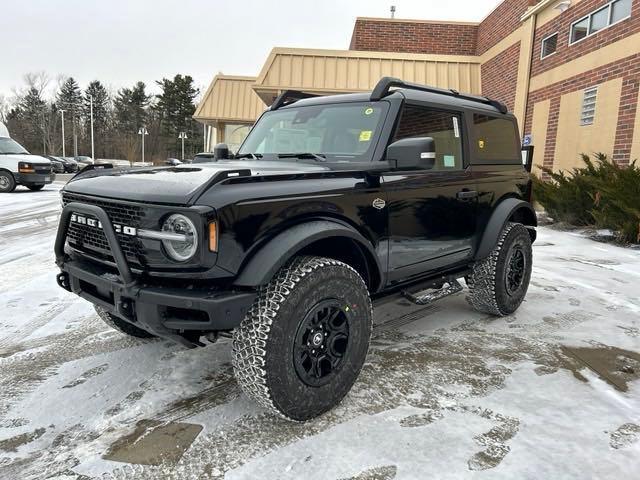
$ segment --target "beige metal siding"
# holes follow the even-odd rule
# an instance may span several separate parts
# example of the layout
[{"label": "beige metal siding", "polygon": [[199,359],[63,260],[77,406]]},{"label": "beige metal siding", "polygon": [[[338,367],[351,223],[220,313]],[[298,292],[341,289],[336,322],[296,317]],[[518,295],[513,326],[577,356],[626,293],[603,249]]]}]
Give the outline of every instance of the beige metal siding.
[{"label": "beige metal siding", "polygon": [[217,75],[213,80],[194,114],[194,118],[200,121],[213,123],[226,122],[253,123],[266,106],[254,92],[252,86],[257,79],[253,77],[245,77]]},{"label": "beige metal siding", "polygon": [[384,52],[369,52],[274,48],[254,85],[255,90],[267,104],[280,92],[288,89],[327,94],[363,91],[371,90],[382,76],[394,76],[410,82],[415,82],[477,94],[481,93],[480,74],[480,62],[476,57],[440,55],[400,54]]}]

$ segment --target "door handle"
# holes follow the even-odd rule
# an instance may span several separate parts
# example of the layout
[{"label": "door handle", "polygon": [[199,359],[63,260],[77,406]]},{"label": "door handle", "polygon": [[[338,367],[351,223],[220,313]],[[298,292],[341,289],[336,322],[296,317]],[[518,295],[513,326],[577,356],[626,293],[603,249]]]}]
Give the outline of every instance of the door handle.
[{"label": "door handle", "polygon": [[478,191],[464,190],[463,191],[459,191],[456,195],[458,199],[465,200],[474,198],[478,197]]}]

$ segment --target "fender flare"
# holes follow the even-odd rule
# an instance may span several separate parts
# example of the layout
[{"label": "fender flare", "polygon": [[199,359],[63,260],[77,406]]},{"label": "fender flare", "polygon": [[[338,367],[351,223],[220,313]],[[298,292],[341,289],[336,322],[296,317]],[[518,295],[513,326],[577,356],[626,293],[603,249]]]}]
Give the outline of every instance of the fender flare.
[{"label": "fender flare", "polygon": [[337,222],[322,220],[315,220],[293,226],[278,234],[259,249],[242,269],[234,282],[235,286],[254,287],[265,285],[288,260],[305,247],[319,240],[335,237],[346,237],[356,242],[364,251],[369,260],[373,259],[380,279],[382,274],[378,259],[372,246],[362,235],[353,228]]},{"label": "fender flare", "polygon": [[[486,258],[494,248],[501,232],[510,218],[521,209],[525,220],[524,225],[530,227],[537,227],[537,218],[534,210],[530,203],[516,198],[507,198],[499,203],[493,211],[485,229],[475,255],[475,260],[480,260]],[[532,238],[532,242],[536,239],[535,230],[529,228],[529,232]]]}]

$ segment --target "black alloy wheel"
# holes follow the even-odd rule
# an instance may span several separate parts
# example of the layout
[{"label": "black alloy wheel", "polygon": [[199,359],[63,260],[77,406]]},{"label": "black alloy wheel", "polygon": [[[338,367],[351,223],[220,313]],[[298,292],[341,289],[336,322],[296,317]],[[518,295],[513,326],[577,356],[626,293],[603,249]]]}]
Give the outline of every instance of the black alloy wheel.
[{"label": "black alloy wheel", "polygon": [[522,284],[524,279],[527,266],[526,258],[522,246],[518,244],[514,244],[512,248],[511,254],[507,264],[507,269],[505,277],[505,282],[506,290],[509,295],[512,295],[516,293]]},{"label": "black alloy wheel", "polygon": [[344,363],[347,355],[349,343],[349,313],[347,308],[336,299],[330,299],[319,303],[309,311],[299,326],[294,342],[294,365],[297,373],[302,381],[306,384],[313,387],[323,385],[330,381],[332,376],[338,372]]}]

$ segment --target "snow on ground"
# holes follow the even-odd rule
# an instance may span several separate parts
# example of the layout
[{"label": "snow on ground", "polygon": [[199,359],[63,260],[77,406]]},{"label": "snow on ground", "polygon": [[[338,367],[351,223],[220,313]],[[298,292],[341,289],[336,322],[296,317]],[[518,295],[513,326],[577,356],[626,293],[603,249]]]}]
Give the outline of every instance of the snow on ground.
[{"label": "snow on ground", "polygon": [[514,478],[636,478],[640,469],[640,252],[595,242],[577,234],[541,228],[534,249],[534,273],[526,301],[514,315],[496,319],[472,311],[464,300],[464,293],[421,308],[402,300],[376,308],[371,352],[357,385],[337,409],[313,421],[297,425],[273,417],[243,397],[232,377],[229,341],[190,351],[165,341],[141,342],[116,333],[101,323],[88,303],[56,287],[52,249],[59,206],[58,183],[37,192],[18,191],[0,197],[0,479],[47,478],[177,478],[307,478],[311,479]]}]

